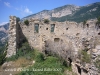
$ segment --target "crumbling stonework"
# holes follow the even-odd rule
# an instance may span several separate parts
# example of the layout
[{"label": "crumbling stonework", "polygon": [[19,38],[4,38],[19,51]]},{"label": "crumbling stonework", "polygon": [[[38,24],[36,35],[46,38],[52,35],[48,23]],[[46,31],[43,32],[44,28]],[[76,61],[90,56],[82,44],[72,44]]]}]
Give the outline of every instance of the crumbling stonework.
[{"label": "crumbling stonework", "polygon": [[16,25],[16,17],[14,16],[10,16],[10,21],[9,34],[9,39],[8,44],[7,57],[9,57],[16,54],[16,48],[17,50],[16,41],[16,28],[17,30]]},{"label": "crumbling stonework", "polygon": [[[79,75],[98,75],[98,72],[96,71],[94,72],[90,66],[92,66],[91,62],[90,64],[86,63],[84,67],[84,65],[80,63],[80,59],[78,59],[78,53],[80,50],[84,50],[86,48],[88,49],[87,53],[92,55],[95,54],[91,51],[94,49],[99,50],[97,49],[96,49],[100,44],[99,40],[100,36],[98,33],[100,33],[99,31],[100,30],[96,28],[96,20],[91,20],[87,21],[86,25],[83,28],[83,23],[69,22],[70,21],[60,22],[53,22],[51,21],[47,24],[46,22],[45,24],[43,20],[33,19],[32,17],[29,21],[29,25],[28,26],[23,23],[25,22],[19,22],[17,25],[16,17],[12,16],[10,17],[11,21],[10,19],[9,35],[9,38],[7,56],[8,57],[13,55],[17,53],[16,52],[18,47],[18,45],[24,37],[24,35],[27,39],[31,47],[35,48],[41,51],[42,52],[51,54],[55,55],[56,54],[61,57],[67,61],[69,61],[69,63],[73,65],[72,66],[73,71]],[[100,54],[100,53],[98,54],[99,56]],[[92,62],[93,59],[91,59]],[[92,56],[90,57],[92,58]],[[70,62],[69,60],[70,58]]]}]

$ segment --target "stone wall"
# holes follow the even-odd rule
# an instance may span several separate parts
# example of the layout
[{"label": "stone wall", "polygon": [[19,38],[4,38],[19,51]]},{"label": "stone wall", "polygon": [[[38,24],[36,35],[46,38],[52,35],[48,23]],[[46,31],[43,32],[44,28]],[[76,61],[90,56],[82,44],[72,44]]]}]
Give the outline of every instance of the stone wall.
[{"label": "stone wall", "polygon": [[16,53],[20,45],[20,44],[23,40],[25,38],[23,32],[22,34],[22,30],[18,22],[20,20],[15,16],[10,16],[10,20],[9,23],[10,21],[9,29],[9,33],[8,44],[8,48],[6,57],[9,57],[13,55],[16,55]]},{"label": "stone wall", "polygon": [[[29,25],[28,26],[23,23],[25,22],[22,22],[16,23],[16,17],[12,16],[11,15],[10,19],[9,36],[9,40],[8,44],[9,44],[7,52],[7,57],[11,56],[17,53],[16,52],[16,51],[19,45],[18,45],[25,37],[27,38],[30,45],[30,46],[39,50],[42,52],[51,54],[56,55],[56,54],[61,57],[67,61],[68,61],[69,58],[72,62],[72,68],[76,69],[77,70],[77,67],[78,65],[80,67],[81,71],[81,75],[83,75],[86,73],[82,70],[86,69],[84,70],[89,72],[85,74],[87,75],[91,73],[88,73],[94,71],[87,71],[90,69],[87,70],[86,67],[82,67],[83,65],[81,63],[77,63],[77,60],[80,60],[76,57],[78,57],[78,53],[80,50],[84,50],[85,48],[89,48],[88,49],[87,53],[90,54],[92,49],[96,49],[94,48],[98,45],[100,45],[100,44],[99,40],[100,36],[98,33],[100,32],[99,28],[98,31],[95,26],[96,20],[88,20],[86,24],[84,29],[82,23],[71,22],[67,21],[63,22],[54,22],[50,21],[49,23],[44,23],[44,21],[42,20],[35,19],[31,18],[29,21]],[[52,26],[54,26],[54,30],[53,32]],[[75,72],[80,75],[78,72],[78,71]],[[91,75],[95,75],[97,74],[93,74]],[[73,70],[74,72],[76,71],[74,70]],[[89,66],[91,63],[88,65]]]},{"label": "stone wall", "polygon": [[9,27],[10,25],[9,30],[9,37],[8,41],[9,39],[8,44],[7,57],[9,57],[16,54],[17,45],[16,42],[16,28],[17,30],[16,25],[17,25],[16,21],[16,17],[14,16],[10,16],[10,23]]}]

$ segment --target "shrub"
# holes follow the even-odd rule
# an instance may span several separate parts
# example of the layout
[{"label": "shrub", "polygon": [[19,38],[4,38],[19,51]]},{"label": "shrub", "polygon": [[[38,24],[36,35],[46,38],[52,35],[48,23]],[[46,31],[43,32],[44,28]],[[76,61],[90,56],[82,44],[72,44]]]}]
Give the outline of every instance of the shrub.
[{"label": "shrub", "polygon": [[38,53],[37,57],[36,55],[36,60],[37,62],[41,62],[45,60],[45,56],[41,53]]},{"label": "shrub", "polygon": [[48,19],[44,19],[44,23],[47,23],[48,25],[49,21]]},{"label": "shrub", "polygon": [[24,41],[21,46],[18,50],[16,54],[17,55],[14,55],[6,59],[6,61],[14,61],[18,59],[19,57],[23,57],[31,59],[29,60],[33,59],[33,58],[32,54],[33,56],[33,51],[29,45],[27,41],[26,42]]},{"label": "shrub", "polygon": [[[33,53],[34,59],[36,62],[33,66],[26,68],[30,70],[31,71],[23,71],[19,74],[17,75],[64,75],[65,68],[66,69],[70,71],[72,71],[71,67],[72,66],[68,67],[66,62],[64,62],[64,59],[63,61],[64,63],[62,63],[61,59],[57,57],[53,56],[47,56],[45,60],[45,58],[44,54],[40,53],[38,50],[34,50]],[[43,71],[33,71],[33,69],[43,69]],[[51,71],[44,71],[44,69],[48,70],[46,69],[50,70],[51,68]],[[56,71],[54,71],[55,68]]]},{"label": "shrub", "polygon": [[6,46],[0,48],[0,65],[2,65],[5,61],[6,60],[7,48],[8,44],[4,45]]},{"label": "shrub", "polygon": [[24,23],[28,26],[29,25],[29,21],[27,20],[25,20]]},{"label": "shrub", "polygon": [[4,62],[6,58],[5,59],[6,55],[6,52],[2,53],[4,54],[0,54],[0,64],[1,66]]},{"label": "shrub", "polygon": [[98,69],[100,72],[100,58],[99,60],[100,56],[100,55],[99,55],[94,64],[95,64],[95,65]]},{"label": "shrub", "polygon": [[79,57],[82,63],[84,62],[89,63],[91,62],[90,54],[87,54],[86,50],[83,50],[79,52]]},{"label": "shrub", "polygon": [[17,57],[19,56],[15,55],[10,56],[12,57],[6,58],[6,61],[15,61],[15,60],[19,58]]}]

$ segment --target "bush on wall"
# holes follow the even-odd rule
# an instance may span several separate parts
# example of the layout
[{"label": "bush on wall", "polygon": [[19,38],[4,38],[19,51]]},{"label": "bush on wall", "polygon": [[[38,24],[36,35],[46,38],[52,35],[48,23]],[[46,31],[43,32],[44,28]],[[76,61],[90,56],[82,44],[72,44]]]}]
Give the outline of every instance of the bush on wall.
[{"label": "bush on wall", "polygon": [[29,25],[29,21],[27,20],[25,20],[24,23],[28,26]]}]

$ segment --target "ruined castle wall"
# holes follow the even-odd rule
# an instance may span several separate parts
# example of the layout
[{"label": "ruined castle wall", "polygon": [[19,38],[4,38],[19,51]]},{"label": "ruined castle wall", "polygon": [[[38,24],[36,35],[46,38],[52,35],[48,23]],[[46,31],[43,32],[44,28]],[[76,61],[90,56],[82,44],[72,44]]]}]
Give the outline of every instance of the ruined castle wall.
[{"label": "ruined castle wall", "polygon": [[[83,29],[83,23],[69,22],[70,21],[62,22],[54,22],[44,23],[44,21],[36,20],[32,20],[34,19],[29,20],[29,24],[28,26],[24,24],[24,22],[17,23],[16,17],[12,16],[11,15],[10,20],[9,35],[8,48],[7,53],[7,57],[9,57],[16,54],[17,48],[18,48],[21,41],[26,37],[31,47],[35,48],[41,51],[41,52],[45,52],[50,53],[55,55],[56,54],[62,57],[63,59],[68,60],[68,58],[72,59],[72,62],[76,62],[77,57],[78,55],[78,51],[81,50],[85,50],[83,49],[87,48],[89,49],[88,53],[90,53],[92,49],[99,45],[100,45],[100,34],[97,33],[100,33],[100,29],[97,30],[95,27],[95,25],[96,21],[87,21],[87,23]],[[76,65],[76,63],[73,63],[75,68],[78,68],[74,65]],[[52,26],[54,26],[54,28],[52,31]],[[83,68],[81,64],[79,66]]]},{"label": "ruined castle wall", "polygon": [[22,42],[25,37],[23,34],[22,30],[19,23],[18,24],[19,20],[18,18],[14,16],[10,16],[10,20],[9,23],[10,23],[9,27],[10,25],[9,30],[9,34],[8,45],[7,56],[5,57],[9,57],[16,54],[17,51],[20,46],[21,41]]},{"label": "ruined castle wall", "polygon": [[[31,46],[39,49],[40,50],[46,49],[45,48],[45,41],[49,40],[53,43],[54,43],[54,39],[57,38],[66,42],[66,46],[70,40],[71,41],[73,46],[76,48],[76,52],[78,48],[82,48],[82,40],[85,38],[89,38],[93,37],[94,34],[97,35],[97,33],[94,27],[96,25],[93,23],[89,22],[90,26],[89,28],[85,27],[85,28],[82,27],[82,23],[78,24],[75,22],[67,22],[69,21],[63,22],[51,22],[48,24],[47,24],[42,21],[37,20],[35,21],[30,21],[29,27],[28,25],[27,27],[24,23],[20,23],[22,24],[20,25],[22,29],[23,34],[26,36]],[[34,25],[37,24],[39,25],[38,33],[35,32],[35,28]],[[53,24],[55,25],[54,32],[51,32],[51,25]],[[55,50],[58,50],[54,48],[52,48]],[[60,45],[59,48],[60,50]]]},{"label": "ruined castle wall", "polygon": [[8,44],[7,57],[9,57],[16,54],[16,50],[17,46],[16,41],[16,28],[17,30],[16,25],[16,17],[14,16],[10,16],[10,21],[9,34],[9,39]]}]

